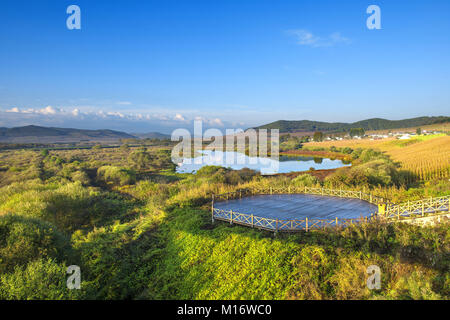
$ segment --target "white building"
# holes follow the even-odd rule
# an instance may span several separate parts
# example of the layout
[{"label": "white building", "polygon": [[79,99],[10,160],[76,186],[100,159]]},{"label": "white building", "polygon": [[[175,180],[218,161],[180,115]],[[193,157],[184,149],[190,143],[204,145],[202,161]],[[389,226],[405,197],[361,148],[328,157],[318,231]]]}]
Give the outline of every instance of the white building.
[{"label": "white building", "polygon": [[403,140],[406,140],[411,138],[412,137],[408,134],[405,134],[401,136],[397,139]]}]

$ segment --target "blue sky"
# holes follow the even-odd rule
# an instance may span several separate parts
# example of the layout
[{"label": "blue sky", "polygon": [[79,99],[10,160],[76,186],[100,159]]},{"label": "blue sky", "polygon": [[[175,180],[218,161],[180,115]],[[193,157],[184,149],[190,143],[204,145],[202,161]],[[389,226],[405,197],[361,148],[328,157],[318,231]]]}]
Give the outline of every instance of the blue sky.
[{"label": "blue sky", "polygon": [[[40,1],[3,0],[0,5],[0,127],[32,124],[87,128],[109,128],[132,132],[159,131],[169,133],[175,128],[189,127],[195,117],[203,119],[206,127],[248,127],[278,120],[310,120],[350,122],[375,117],[397,119],[428,115],[448,115],[450,103],[450,1],[393,1],[302,1],[230,0],[200,1],[104,1],[64,0]],[[76,3],[81,9],[82,30],[67,30],[66,25],[66,7]],[[368,30],[366,26],[366,7],[376,3],[381,9],[382,30]]]}]

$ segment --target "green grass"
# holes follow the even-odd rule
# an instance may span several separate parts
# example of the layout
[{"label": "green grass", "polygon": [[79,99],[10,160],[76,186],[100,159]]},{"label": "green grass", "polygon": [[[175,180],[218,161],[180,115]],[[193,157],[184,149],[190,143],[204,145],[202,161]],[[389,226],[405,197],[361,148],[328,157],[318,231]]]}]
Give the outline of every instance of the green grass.
[{"label": "green grass", "polygon": [[[370,225],[329,232],[319,231],[291,235],[270,233],[220,222],[210,225],[208,212],[191,209],[176,209],[170,213],[158,233],[165,249],[156,263],[156,269],[148,285],[147,297],[154,299],[345,299],[438,299],[448,297],[449,281],[446,271],[448,260],[448,245],[443,243],[450,235],[447,228],[424,229],[402,225]],[[374,263],[382,268],[382,289],[378,291],[368,290],[366,284],[366,268]]]}]

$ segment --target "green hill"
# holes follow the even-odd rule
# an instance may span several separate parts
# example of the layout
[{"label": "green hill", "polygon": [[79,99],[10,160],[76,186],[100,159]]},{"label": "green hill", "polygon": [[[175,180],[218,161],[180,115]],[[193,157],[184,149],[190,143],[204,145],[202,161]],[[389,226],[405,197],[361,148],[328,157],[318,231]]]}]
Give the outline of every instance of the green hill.
[{"label": "green hill", "polygon": [[353,128],[363,128],[366,130],[379,130],[414,127],[446,122],[450,122],[450,117],[444,116],[439,116],[437,117],[422,117],[400,120],[390,120],[378,118],[374,118],[351,123],[343,123],[339,122],[333,123],[306,120],[292,121],[281,120],[254,128],[255,129],[279,129],[281,133],[304,131],[319,131],[336,132],[347,131]]}]

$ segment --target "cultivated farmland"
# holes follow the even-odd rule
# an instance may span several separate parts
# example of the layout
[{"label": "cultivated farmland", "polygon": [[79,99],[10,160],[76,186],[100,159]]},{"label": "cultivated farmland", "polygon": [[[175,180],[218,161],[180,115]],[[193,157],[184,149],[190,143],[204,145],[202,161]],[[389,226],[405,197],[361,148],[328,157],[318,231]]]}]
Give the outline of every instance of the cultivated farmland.
[{"label": "cultivated farmland", "polygon": [[394,138],[390,138],[381,140],[371,140],[367,139],[359,140],[354,139],[350,140],[335,141],[315,142],[306,143],[305,148],[315,148],[319,147],[328,148],[332,146],[339,147],[349,147],[353,149],[360,148],[370,148],[379,150],[386,153],[394,160],[399,162],[403,168],[414,173],[422,180],[429,180],[433,179],[446,178],[450,176],[450,136],[444,135],[432,135],[428,136],[421,136],[407,140],[398,140]]}]

